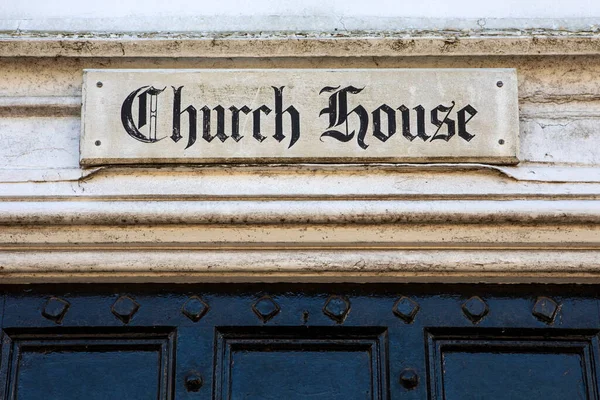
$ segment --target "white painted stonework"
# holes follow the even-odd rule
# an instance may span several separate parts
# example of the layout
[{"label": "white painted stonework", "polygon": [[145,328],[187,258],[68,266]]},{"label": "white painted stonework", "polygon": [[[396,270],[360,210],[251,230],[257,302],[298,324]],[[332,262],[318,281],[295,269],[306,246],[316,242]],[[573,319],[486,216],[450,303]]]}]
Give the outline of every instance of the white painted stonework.
[{"label": "white painted stonework", "polygon": [[475,18],[514,19],[551,18],[555,19],[568,18],[572,19],[600,16],[600,5],[594,0],[574,0],[567,2],[552,0],[507,0],[499,2],[486,2],[470,0],[457,0],[449,3],[437,0],[424,0],[417,2],[386,0],[375,0],[368,2],[353,0],[332,0],[325,2],[317,0],[304,0],[300,2],[289,0],[268,1],[262,0],[251,2],[240,0],[224,0],[217,2],[202,2],[186,0],[171,3],[158,0],[106,0],[102,2],[67,0],[55,0],[51,2],[40,0],[29,0],[25,2],[5,2],[0,5],[0,15],[7,19],[30,21],[45,19],[105,19],[104,25],[110,26],[108,19],[125,21],[129,19],[129,26],[138,24],[141,17],[177,18],[183,16],[211,18],[220,17],[221,30],[228,30],[231,17],[255,17],[260,20],[270,16],[276,16],[289,22],[299,22],[298,17],[305,17],[304,26],[299,26],[295,29],[305,29],[311,18],[325,16],[335,16],[339,19],[350,18],[388,18],[392,17],[433,19],[438,18],[462,20]]},{"label": "white painted stonework", "polygon": [[[376,23],[368,15],[348,11],[341,21],[332,13],[238,17],[218,31],[206,15],[173,16],[162,30],[144,30],[148,25],[134,23],[126,30],[126,17],[95,18],[80,8],[46,19],[32,7],[25,14],[18,4],[4,9],[0,39],[0,281],[7,282],[93,281],[180,282],[205,281],[359,281],[516,282],[600,282],[600,51],[596,3],[573,2],[565,4],[489,19],[492,8],[458,19],[418,20],[419,16],[398,13]],[[518,80],[520,163],[512,166],[475,163],[410,164],[405,162],[367,163],[278,163],[258,164],[83,166],[79,165],[83,69],[343,69],[450,68],[515,68]],[[319,29],[331,19],[357,30]],[[164,23],[151,16],[139,16],[157,27]],[[297,29],[303,22],[316,29]],[[266,31],[244,28],[274,27]]]}]

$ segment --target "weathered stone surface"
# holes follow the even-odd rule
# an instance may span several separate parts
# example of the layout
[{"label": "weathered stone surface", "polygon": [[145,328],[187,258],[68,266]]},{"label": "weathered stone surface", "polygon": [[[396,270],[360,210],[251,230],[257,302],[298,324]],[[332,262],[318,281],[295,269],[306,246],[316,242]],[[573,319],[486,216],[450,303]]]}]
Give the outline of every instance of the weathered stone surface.
[{"label": "weathered stone surface", "polygon": [[[79,168],[78,152],[80,135],[81,68],[270,68],[274,66],[281,68],[501,68],[512,67],[517,69],[519,85],[519,99],[521,122],[519,161],[521,166],[531,163],[544,163],[545,167],[551,167],[560,161],[559,168],[572,165],[594,165],[600,157],[600,139],[591,133],[600,115],[600,84],[596,78],[600,73],[600,57],[590,56],[568,57],[559,52],[552,56],[534,57],[454,57],[449,53],[436,57],[367,57],[365,53],[356,52],[341,59],[313,56],[290,58],[213,58],[191,59],[147,58],[127,59],[119,58],[87,59],[65,58],[0,58],[0,69],[3,73],[3,79],[0,83],[0,113],[3,125],[0,131],[0,140],[11,145],[0,146],[0,174],[4,171],[14,181],[33,174],[12,171],[12,169]],[[524,171],[519,177],[537,180],[563,180],[561,177]],[[589,172],[587,180],[600,175]],[[36,179],[42,182],[48,174],[43,174]],[[562,46],[563,53],[572,49]],[[341,48],[343,42],[334,42]]]},{"label": "weathered stone surface", "polygon": [[[597,227],[600,192],[600,136],[593,133],[600,117],[600,63],[598,39],[581,32],[550,32],[536,30],[534,34],[520,32],[472,37],[468,33],[430,32],[428,37],[357,37],[299,38],[274,37],[238,38],[209,36],[197,38],[135,36],[126,37],[17,34],[2,38],[0,97],[0,209],[0,282],[94,282],[319,281],[554,282],[600,283],[600,231]],[[521,147],[518,166],[447,164],[339,164],[168,166],[112,166],[82,169],[79,164],[81,77],[84,68],[198,69],[475,68],[515,68],[518,73]]]}]

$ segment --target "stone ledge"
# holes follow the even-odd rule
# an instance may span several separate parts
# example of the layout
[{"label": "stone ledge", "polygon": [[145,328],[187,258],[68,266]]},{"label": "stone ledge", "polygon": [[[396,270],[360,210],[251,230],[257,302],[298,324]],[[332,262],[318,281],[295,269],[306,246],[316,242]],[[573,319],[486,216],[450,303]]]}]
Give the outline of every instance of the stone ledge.
[{"label": "stone ledge", "polygon": [[82,37],[72,37],[52,34],[36,35],[0,35],[0,57],[50,57],[143,58],[162,57],[191,58],[214,58],[233,57],[254,58],[277,57],[377,57],[422,56],[517,56],[540,55],[600,55],[600,35],[593,33],[557,36],[542,33],[533,35],[517,36],[512,33],[487,36],[459,36],[455,34],[443,36],[432,34],[428,36],[394,35],[379,37],[360,36],[356,37],[307,37],[297,36],[256,38],[234,37],[190,37],[186,34],[175,37],[131,37],[127,35],[108,36],[92,34]]}]

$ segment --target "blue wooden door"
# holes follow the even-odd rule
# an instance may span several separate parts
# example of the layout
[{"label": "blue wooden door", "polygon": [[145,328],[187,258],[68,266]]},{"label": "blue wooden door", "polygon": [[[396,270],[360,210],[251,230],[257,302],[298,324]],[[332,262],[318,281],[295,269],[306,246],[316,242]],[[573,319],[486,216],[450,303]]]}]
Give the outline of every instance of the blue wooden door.
[{"label": "blue wooden door", "polygon": [[598,337],[600,330],[598,287],[582,286],[289,285],[61,286],[3,286],[1,305],[2,345],[0,363],[0,399],[113,399],[142,400],[168,399],[287,400],[369,400],[392,399],[499,400],[503,399],[556,400],[598,399]]}]

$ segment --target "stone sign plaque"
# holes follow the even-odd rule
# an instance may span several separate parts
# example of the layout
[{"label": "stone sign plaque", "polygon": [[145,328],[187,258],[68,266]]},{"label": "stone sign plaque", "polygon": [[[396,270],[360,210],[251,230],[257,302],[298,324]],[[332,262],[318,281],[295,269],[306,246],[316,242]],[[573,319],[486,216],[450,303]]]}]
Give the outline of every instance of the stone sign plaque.
[{"label": "stone sign plaque", "polygon": [[363,69],[359,70],[287,69],[263,69],[259,70],[88,70],[84,71],[81,159],[82,165],[169,163],[274,163],[467,162],[506,164],[518,162],[518,105],[516,72],[512,69]]}]

